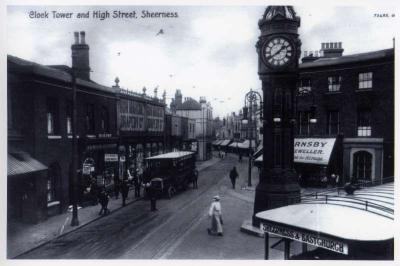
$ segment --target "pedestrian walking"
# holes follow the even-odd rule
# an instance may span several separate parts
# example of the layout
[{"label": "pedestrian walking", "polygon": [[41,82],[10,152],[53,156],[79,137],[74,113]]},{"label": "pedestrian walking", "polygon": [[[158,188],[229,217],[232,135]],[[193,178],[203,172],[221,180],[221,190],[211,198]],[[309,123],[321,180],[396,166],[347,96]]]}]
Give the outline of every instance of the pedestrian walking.
[{"label": "pedestrian walking", "polygon": [[107,192],[104,187],[100,190],[99,194],[98,199],[99,197],[99,203],[101,204],[101,208],[99,214],[100,215],[104,214],[105,215],[109,214],[110,212],[108,208],[109,196]]},{"label": "pedestrian walking", "polygon": [[112,174],[112,175],[114,182],[114,187],[115,199],[118,199],[119,198],[120,188],[120,181],[116,175]]},{"label": "pedestrian walking", "polygon": [[214,235],[223,236],[223,229],[222,224],[223,226],[222,213],[220,201],[220,197],[218,195],[213,197],[213,201],[211,204],[209,211],[209,216],[211,219],[211,228],[207,229],[209,235]]},{"label": "pedestrian walking", "polygon": [[156,199],[157,193],[156,189],[152,186],[150,182],[146,183],[144,185],[146,193],[150,200],[150,210],[153,211],[157,211],[158,209],[156,207]]},{"label": "pedestrian walking", "polygon": [[235,189],[236,177],[237,179],[238,175],[235,165],[230,172],[229,176],[232,184],[233,189]]},{"label": "pedestrian walking", "polygon": [[123,180],[121,184],[121,188],[122,202],[122,206],[126,206],[126,200],[128,196],[129,191],[129,187],[128,182],[127,180]]},{"label": "pedestrian walking", "polygon": [[193,174],[192,181],[193,185],[193,189],[197,189],[198,187],[197,181],[198,179],[198,172],[196,169]]},{"label": "pedestrian walking", "polygon": [[141,183],[137,174],[135,172],[134,180],[133,178],[135,192],[135,196],[136,198],[140,197]]}]

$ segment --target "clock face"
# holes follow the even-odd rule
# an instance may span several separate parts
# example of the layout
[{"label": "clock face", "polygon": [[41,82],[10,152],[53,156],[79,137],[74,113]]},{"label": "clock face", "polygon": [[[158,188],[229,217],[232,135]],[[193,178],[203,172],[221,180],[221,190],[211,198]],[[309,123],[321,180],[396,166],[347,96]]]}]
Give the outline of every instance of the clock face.
[{"label": "clock face", "polygon": [[283,66],[289,63],[291,60],[293,56],[294,50],[290,42],[280,36],[269,41],[264,47],[264,53],[266,62],[270,65],[276,67]]}]

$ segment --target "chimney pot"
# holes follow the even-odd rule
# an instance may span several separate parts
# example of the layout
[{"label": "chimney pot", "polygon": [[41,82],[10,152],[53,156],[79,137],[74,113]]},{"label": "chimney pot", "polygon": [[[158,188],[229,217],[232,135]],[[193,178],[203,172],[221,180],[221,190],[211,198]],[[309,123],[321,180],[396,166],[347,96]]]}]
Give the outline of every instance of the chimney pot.
[{"label": "chimney pot", "polygon": [[84,44],[85,44],[85,31],[82,31],[80,32],[81,42],[79,43]]},{"label": "chimney pot", "polygon": [[74,32],[74,34],[75,44],[79,44],[79,32]]},{"label": "chimney pot", "polygon": [[339,49],[343,48],[342,47],[342,42],[339,42]]}]

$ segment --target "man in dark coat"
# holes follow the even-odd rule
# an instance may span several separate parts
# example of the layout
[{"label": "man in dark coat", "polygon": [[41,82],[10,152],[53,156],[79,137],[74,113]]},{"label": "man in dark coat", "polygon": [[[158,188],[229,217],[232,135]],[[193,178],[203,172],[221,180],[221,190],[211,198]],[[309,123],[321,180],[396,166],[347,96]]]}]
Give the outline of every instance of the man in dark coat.
[{"label": "man in dark coat", "polygon": [[123,180],[121,184],[121,188],[122,200],[122,206],[125,206],[126,204],[126,200],[128,196],[129,190],[129,188],[127,180]]},{"label": "man in dark coat", "polygon": [[102,188],[99,193],[98,199],[99,197],[99,202],[101,205],[101,209],[99,213],[99,215],[103,215],[102,214],[106,215],[110,212],[108,208],[109,196],[105,188]]},{"label": "man in dark coat", "polygon": [[157,211],[156,204],[157,190],[152,186],[150,182],[146,183],[144,185],[146,193],[150,200],[150,210],[153,211]]},{"label": "man in dark coat", "polygon": [[235,165],[232,170],[231,170],[229,175],[230,177],[233,189],[235,189],[236,177],[237,179],[238,175]]}]

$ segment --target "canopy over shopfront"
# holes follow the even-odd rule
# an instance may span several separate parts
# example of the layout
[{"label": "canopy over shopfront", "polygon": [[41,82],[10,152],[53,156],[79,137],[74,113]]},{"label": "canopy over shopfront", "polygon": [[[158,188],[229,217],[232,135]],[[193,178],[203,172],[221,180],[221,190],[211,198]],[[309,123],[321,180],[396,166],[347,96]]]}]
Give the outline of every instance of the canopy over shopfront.
[{"label": "canopy over shopfront", "polygon": [[[334,138],[294,138],[294,163],[302,163],[324,165],[328,165],[330,160],[330,159],[336,139]],[[255,153],[257,157],[256,156],[255,163],[262,163],[263,159],[262,151],[261,153],[260,150]]]},{"label": "canopy over shopfront", "polygon": [[294,163],[303,163],[323,165],[328,165],[335,142],[337,138],[294,138]]},{"label": "canopy over shopfront", "polygon": [[231,142],[231,140],[224,140],[218,145],[222,147],[228,146]]},{"label": "canopy over shopfront", "polygon": [[[290,258],[290,241],[295,241],[327,251],[332,254],[331,258],[337,254],[346,259],[393,259],[393,244],[395,228],[393,211],[394,201],[394,192],[393,183],[363,189],[351,196],[334,194],[320,196],[319,200],[312,197],[301,197],[301,203],[278,208],[257,213],[256,217],[261,220],[260,227],[265,232],[266,258],[268,260],[269,248],[269,234],[281,237],[285,242],[285,258]],[[384,190],[385,196],[381,195]],[[307,252],[306,248],[303,253]]]},{"label": "canopy over shopfront", "polygon": [[29,155],[27,152],[17,151],[19,152],[8,153],[7,160],[7,175],[10,176],[14,176],[23,174],[27,174],[39,171],[42,171],[47,169],[47,167],[43,164]]},{"label": "canopy over shopfront", "polygon": [[212,145],[217,146],[225,140],[215,140],[212,144]]}]

